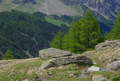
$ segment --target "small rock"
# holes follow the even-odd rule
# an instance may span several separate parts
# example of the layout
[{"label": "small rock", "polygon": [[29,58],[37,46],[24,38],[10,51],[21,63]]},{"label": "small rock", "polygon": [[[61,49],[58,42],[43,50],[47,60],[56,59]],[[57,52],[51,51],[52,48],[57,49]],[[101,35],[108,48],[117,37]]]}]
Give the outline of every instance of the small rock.
[{"label": "small rock", "polygon": [[98,63],[94,62],[92,63],[95,65]]},{"label": "small rock", "polygon": [[24,79],[23,81],[30,81],[28,79]]},{"label": "small rock", "polygon": [[71,77],[75,76],[74,75],[73,73],[68,75]]},{"label": "small rock", "polygon": [[89,68],[88,67],[88,72],[99,71],[100,71],[100,67],[93,66]]},{"label": "small rock", "polygon": [[52,75],[52,72],[50,71],[47,73],[50,75]]},{"label": "small rock", "polygon": [[70,77],[77,77],[78,75],[78,73],[76,73],[73,71],[67,71],[65,72],[69,73]]},{"label": "small rock", "polygon": [[88,76],[89,72],[87,72],[87,69],[84,69],[80,71],[81,73],[77,78],[85,77]]},{"label": "small rock", "polygon": [[35,77],[35,81],[37,80],[38,81],[48,81],[48,80],[41,77]]},{"label": "small rock", "polygon": [[99,72],[104,71],[115,72],[113,70],[101,67],[91,66],[93,67],[88,68],[88,72],[92,72],[95,71]]}]

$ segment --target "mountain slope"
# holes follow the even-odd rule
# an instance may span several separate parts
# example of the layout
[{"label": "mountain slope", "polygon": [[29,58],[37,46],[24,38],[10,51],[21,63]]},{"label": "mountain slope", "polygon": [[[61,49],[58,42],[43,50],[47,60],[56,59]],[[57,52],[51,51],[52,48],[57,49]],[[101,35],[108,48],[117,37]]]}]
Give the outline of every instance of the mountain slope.
[{"label": "mountain slope", "polygon": [[88,9],[89,9],[95,13],[100,15],[108,19],[115,18],[118,10],[120,10],[119,7],[120,9],[120,1],[118,0],[1,0],[0,3],[1,9],[0,9],[1,11],[5,10],[9,9],[7,10],[14,9],[23,10],[23,11],[25,10],[32,13],[32,12],[37,11],[43,12],[44,13],[48,15],[52,14],[61,15],[71,15],[73,16],[78,15],[82,16],[86,11]]},{"label": "mountain slope", "polygon": [[[49,15],[50,14],[64,15],[62,14],[70,15],[74,15],[77,13],[75,12],[70,8],[63,4],[61,1],[57,0],[8,0],[10,1],[6,0],[4,0],[6,1],[2,0],[0,5],[3,6],[2,8],[1,6],[1,11],[4,10],[2,11],[9,9],[7,10],[15,9],[20,10],[24,10],[25,9],[26,10],[26,7],[28,9],[32,12],[35,11],[39,11]],[[7,8],[3,8],[5,6],[3,5],[8,5]],[[9,5],[13,7],[8,7]],[[28,10],[27,11],[30,12]]]},{"label": "mountain slope", "polygon": [[[28,11],[29,12],[39,11],[49,15],[51,14],[62,15],[83,15],[87,9],[89,9],[94,12],[97,13],[98,13],[102,16],[108,19],[115,18],[118,10],[119,10],[120,6],[120,1],[118,0],[1,0],[0,2],[1,10],[0,8],[1,12],[2,10],[6,10],[9,9],[7,10],[13,9],[24,10],[24,9]],[[30,10],[27,10],[28,9]]]},{"label": "mountain slope", "polygon": [[69,5],[75,6],[80,5],[81,7],[85,7],[89,9],[90,9],[90,10],[100,14],[106,18],[112,18],[116,17],[117,11],[119,10],[120,6],[120,1],[118,0],[59,0],[62,1],[64,4]]},{"label": "mountain slope", "polygon": [[61,30],[65,30],[64,29],[47,22],[44,17],[44,14],[37,12],[32,14],[16,11],[12,10],[14,11],[8,12],[1,12],[0,15],[0,60],[3,55],[8,50],[12,51],[14,57],[17,58],[21,58],[32,57],[38,56],[38,50],[41,49],[49,47],[49,41],[53,39],[54,35],[61,29]]}]

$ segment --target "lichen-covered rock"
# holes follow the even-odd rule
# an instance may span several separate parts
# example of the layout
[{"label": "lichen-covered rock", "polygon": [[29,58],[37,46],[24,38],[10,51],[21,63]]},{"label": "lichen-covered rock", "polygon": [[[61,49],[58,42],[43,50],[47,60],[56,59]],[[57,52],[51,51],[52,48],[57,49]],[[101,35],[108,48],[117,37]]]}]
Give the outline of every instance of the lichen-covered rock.
[{"label": "lichen-covered rock", "polygon": [[69,64],[72,63],[76,63],[80,65],[92,65],[93,64],[91,60],[91,59],[88,58],[84,56],[76,55],[74,56],[69,56],[57,58],[51,59],[45,62],[41,65],[40,69],[45,69],[53,67],[56,67]]},{"label": "lichen-covered rock", "polygon": [[49,49],[44,49],[39,51],[39,56],[40,58],[46,60],[44,59],[56,58],[68,56],[71,56],[72,54],[72,53],[68,51],[64,51],[59,49],[53,48],[47,48]]},{"label": "lichen-covered rock", "polygon": [[111,41],[107,40],[105,42],[97,44],[95,47],[95,48],[98,52],[100,50],[111,49],[116,48],[120,48],[120,40],[109,40]]},{"label": "lichen-covered rock", "polygon": [[115,61],[107,65],[106,67],[113,70],[119,70],[120,68],[120,59],[119,61]]}]

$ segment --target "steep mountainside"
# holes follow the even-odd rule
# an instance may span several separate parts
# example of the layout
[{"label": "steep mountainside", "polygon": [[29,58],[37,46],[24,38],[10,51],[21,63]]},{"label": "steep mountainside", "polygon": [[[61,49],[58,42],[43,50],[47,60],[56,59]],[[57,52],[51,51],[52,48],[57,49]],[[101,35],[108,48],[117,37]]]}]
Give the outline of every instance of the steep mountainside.
[{"label": "steep mountainside", "polygon": [[91,10],[100,14],[106,18],[112,18],[116,17],[117,11],[119,10],[120,6],[120,1],[118,0],[59,0],[62,1],[64,4],[69,5],[75,6],[80,5],[81,7],[85,7],[90,9]]},{"label": "steep mountainside", "polygon": [[118,0],[0,0],[0,11],[14,9],[30,12],[39,11],[49,15],[51,14],[62,15],[80,15],[82,16],[85,12],[88,8],[89,9],[94,12],[97,16],[100,15],[108,19],[115,18],[118,10],[119,10],[120,6],[120,1]]},{"label": "steep mountainside", "polygon": [[41,13],[37,12],[32,14],[16,11],[13,10],[12,12],[1,12],[0,15],[0,60],[3,55],[8,50],[12,51],[14,57],[17,58],[21,58],[32,57],[38,56],[38,50],[41,49],[49,47],[49,41],[53,39],[54,35],[61,29],[62,31],[63,29],[59,27],[47,22],[44,17],[45,15]]}]

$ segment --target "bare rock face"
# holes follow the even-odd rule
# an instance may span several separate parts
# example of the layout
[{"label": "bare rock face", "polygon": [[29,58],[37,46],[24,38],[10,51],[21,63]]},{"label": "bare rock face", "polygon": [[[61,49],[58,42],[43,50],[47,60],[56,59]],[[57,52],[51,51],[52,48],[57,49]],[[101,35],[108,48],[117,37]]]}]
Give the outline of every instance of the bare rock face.
[{"label": "bare rock face", "polygon": [[53,48],[47,48],[49,49],[44,49],[39,51],[39,57],[42,59],[47,60],[45,59],[56,58],[68,56],[71,56],[72,54],[72,53],[68,51],[64,51],[59,49]]},{"label": "bare rock face", "polygon": [[118,10],[119,10],[120,4],[120,0],[59,0],[62,1],[64,4],[69,5],[76,5],[85,6],[89,8],[89,9],[102,15],[107,18],[109,17],[110,18],[115,18]]},{"label": "bare rock face", "polygon": [[95,48],[98,52],[100,50],[111,49],[116,48],[120,48],[120,40],[109,40],[111,41],[107,40],[105,42],[97,44],[95,47]]},{"label": "bare rock face", "polygon": [[69,64],[72,63],[76,63],[80,65],[92,65],[93,64],[91,60],[91,59],[88,58],[88,57],[77,55],[73,55],[75,56],[69,56],[57,58],[51,59],[43,63],[40,68],[41,70],[53,67],[56,67]]}]

